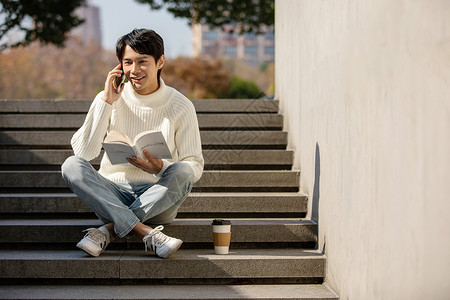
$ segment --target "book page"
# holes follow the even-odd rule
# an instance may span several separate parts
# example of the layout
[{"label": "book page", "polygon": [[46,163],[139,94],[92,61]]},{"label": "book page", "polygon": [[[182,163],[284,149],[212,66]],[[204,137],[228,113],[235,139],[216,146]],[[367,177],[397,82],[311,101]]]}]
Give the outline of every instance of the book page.
[{"label": "book page", "polygon": [[129,163],[127,159],[128,158],[132,158],[135,154],[133,147],[127,145],[120,142],[116,143],[103,143],[103,147],[105,150],[112,165],[113,164],[118,164]]},{"label": "book page", "polygon": [[104,143],[122,143],[130,145],[130,146],[133,145],[133,142],[129,137],[122,133],[117,131],[111,130],[113,131],[108,132],[108,133],[104,140]]},{"label": "book page", "polygon": [[135,145],[136,149],[139,153],[141,158],[144,158],[143,149],[148,150],[154,157],[158,158],[171,159],[172,156],[163,135],[160,131],[148,131],[140,134],[136,136],[135,141]]}]

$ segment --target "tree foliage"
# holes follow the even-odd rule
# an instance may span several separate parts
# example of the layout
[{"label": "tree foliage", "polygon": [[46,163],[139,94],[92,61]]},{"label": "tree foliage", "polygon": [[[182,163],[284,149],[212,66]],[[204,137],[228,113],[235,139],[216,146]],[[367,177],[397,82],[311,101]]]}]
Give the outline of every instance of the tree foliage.
[{"label": "tree foliage", "polygon": [[167,84],[177,89],[188,97],[197,99],[214,98],[223,98],[230,86],[230,75],[223,67],[222,63],[220,61],[216,60],[211,61],[197,58],[180,57],[176,59],[167,61],[163,69],[162,74],[163,78]]},{"label": "tree foliage", "polygon": [[[83,20],[76,16],[75,12],[77,8],[85,5],[87,0],[0,0],[1,5],[0,16],[4,20],[0,27],[0,51],[6,48],[29,44],[36,41],[62,46],[67,37],[67,33],[75,27],[81,24]],[[154,10],[165,8],[176,17],[188,19],[189,24],[199,23],[213,27],[222,27],[228,24],[236,25],[237,32],[253,32],[260,33],[264,25],[274,25],[274,0],[135,0],[140,3],[147,4]],[[24,33],[24,39],[11,43],[6,40],[7,34],[13,31]]]},{"label": "tree foliage", "polygon": [[[26,47],[22,46],[0,52],[0,70],[12,70],[7,76],[0,76],[0,98],[5,99],[92,99],[99,91],[103,89],[107,74],[118,62],[114,52],[102,50],[98,45],[92,44],[85,45],[76,37],[70,37],[66,43],[66,47],[60,48],[50,45],[43,45],[36,42]],[[258,79],[254,72],[240,67],[231,72],[228,63],[217,60],[212,61],[198,58],[178,57],[180,58],[167,60],[162,72],[162,76],[166,84],[175,88],[190,98],[195,99],[222,98],[255,98],[260,97],[262,93],[251,80]],[[239,76],[246,79],[233,78]]]},{"label": "tree foliage", "polygon": [[[75,15],[75,10],[79,7],[85,4],[86,0],[71,0],[67,1],[55,0],[0,0],[1,6],[0,15],[4,20],[0,27],[0,51],[8,47],[14,47],[22,45],[27,45],[34,41],[39,41],[52,44],[59,46],[63,46],[67,33],[75,27],[82,23],[83,20],[79,18]],[[11,43],[6,40],[7,34],[12,31],[24,33],[24,39]]]},{"label": "tree foliage", "polygon": [[114,53],[102,50],[98,45],[92,44],[87,45],[77,38],[73,37],[68,39],[64,48],[59,48],[52,45],[43,45],[36,42],[26,47],[22,46],[0,52],[0,70],[10,70],[0,77],[0,98],[7,99],[92,99],[99,91],[103,89],[107,74],[118,63]]},{"label": "tree foliage", "polygon": [[251,98],[249,99],[259,98],[265,95],[264,93],[253,80],[241,78],[238,74],[233,75],[221,60],[207,60],[199,58],[192,58],[180,57],[176,59],[167,61],[163,69],[162,74],[163,78],[168,85],[172,86],[190,98],[195,99],[226,98]]},{"label": "tree foliage", "polygon": [[241,60],[233,59],[229,59],[222,62],[225,68],[232,78],[237,77],[247,81],[252,81],[256,83],[257,87],[267,95],[274,95],[274,75],[275,67],[274,63],[262,63],[259,65],[250,65]]},{"label": "tree foliage", "polygon": [[259,88],[256,83],[250,80],[245,80],[239,77],[233,77],[230,83],[229,91],[226,95],[227,98],[235,98],[252,99],[259,98],[265,95]]},{"label": "tree foliage", "polygon": [[234,24],[239,32],[261,32],[263,25],[269,26],[274,24],[274,0],[136,0],[137,2],[149,4],[151,8],[157,10],[165,7],[171,13],[176,17],[188,19],[190,25],[197,23],[208,25],[211,27],[222,27],[229,24]]}]

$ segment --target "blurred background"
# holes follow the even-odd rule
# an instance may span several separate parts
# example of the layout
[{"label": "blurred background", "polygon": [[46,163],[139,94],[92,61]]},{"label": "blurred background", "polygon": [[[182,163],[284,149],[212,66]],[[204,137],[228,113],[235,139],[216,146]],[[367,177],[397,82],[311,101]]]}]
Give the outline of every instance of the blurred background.
[{"label": "blurred background", "polygon": [[198,1],[152,0],[109,0],[33,1],[1,0],[0,21],[0,99],[91,99],[104,88],[104,83],[107,73],[119,63],[115,55],[115,44],[118,38],[136,28],[153,29],[163,37],[165,44],[166,63],[162,76],[167,84],[174,87],[190,98],[272,98],[274,91],[274,1],[220,1],[216,0]]}]

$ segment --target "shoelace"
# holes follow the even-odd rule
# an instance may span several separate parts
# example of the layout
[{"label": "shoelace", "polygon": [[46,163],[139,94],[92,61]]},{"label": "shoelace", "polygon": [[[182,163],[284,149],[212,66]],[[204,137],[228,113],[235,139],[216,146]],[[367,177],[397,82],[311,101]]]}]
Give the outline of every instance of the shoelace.
[{"label": "shoelace", "polygon": [[143,239],[143,241],[145,245],[145,250],[147,253],[148,249],[148,245],[147,240],[151,239],[150,244],[150,248],[154,253],[156,249],[156,243],[158,243],[163,244],[167,239],[168,241],[169,237],[161,232],[164,228],[161,224],[148,233]]},{"label": "shoelace", "polygon": [[96,228],[89,228],[85,230],[83,230],[83,232],[87,232],[85,236],[86,237],[88,237],[97,243],[100,244],[101,248],[104,249],[106,245],[106,237],[104,233],[98,229]]}]

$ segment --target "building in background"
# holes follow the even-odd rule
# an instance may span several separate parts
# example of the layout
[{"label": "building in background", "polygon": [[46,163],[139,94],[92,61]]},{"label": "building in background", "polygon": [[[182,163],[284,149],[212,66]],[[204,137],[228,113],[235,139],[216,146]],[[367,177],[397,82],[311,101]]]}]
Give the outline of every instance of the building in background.
[{"label": "building in background", "polygon": [[223,30],[219,28],[213,30],[207,26],[199,24],[193,25],[194,55],[196,57],[237,59],[242,60],[252,65],[257,65],[263,63],[269,63],[274,61],[275,50],[274,30],[273,26],[269,27],[261,34],[249,33],[239,34],[234,26],[226,26]]},{"label": "building in background", "polygon": [[100,19],[100,8],[89,3],[85,6],[77,9],[76,13],[80,18],[85,19],[83,23],[72,31],[73,34],[79,36],[85,44],[95,44],[102,45],[102,35]]}]

